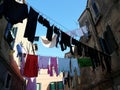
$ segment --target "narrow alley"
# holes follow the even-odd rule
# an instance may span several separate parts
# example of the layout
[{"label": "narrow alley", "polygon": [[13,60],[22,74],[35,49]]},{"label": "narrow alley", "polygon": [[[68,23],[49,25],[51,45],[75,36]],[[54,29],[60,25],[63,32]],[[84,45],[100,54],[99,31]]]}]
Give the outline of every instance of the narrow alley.
[{"label": "narrow alley", "polygon": [[[53,14],[56,13],[55,9],[60,12],[57,15],[60,21],[67,22],[70,27],[69,21],[66,16],[63,17],[67,19],[62,19],[62,15],[73,13],[71,16],[76,17],[75,12],[69,9],[71,11],[67,11],[68,7],[65,5],[65,1],[57,1],[54,3],[48,1],[26,0],[0,0],[0,90],[120,90],[120,0],[91,0],[79,1],[84,3],[85,7],[81,5],[78,7],[83,9],[75,21],[68,16],[73,22],[78,24],[79,28],[69,30],[65,30],[64,31],[65,27],[59,24],[55,23],[56,15],[53,20],[49,17],[49,13],[44,14],[37,8],[36,10],[35,6],[39,7],[38,3],[32,4],[29,2],[43,2],[46,8],[43,8],[46,12],[50,10]],[[73,8],[73,1],[66,1],[69,7]],[[77,7],[77,1],[75,0],[75,5]],[[62,11],[60,8],[64,9],[66,11]]]}]

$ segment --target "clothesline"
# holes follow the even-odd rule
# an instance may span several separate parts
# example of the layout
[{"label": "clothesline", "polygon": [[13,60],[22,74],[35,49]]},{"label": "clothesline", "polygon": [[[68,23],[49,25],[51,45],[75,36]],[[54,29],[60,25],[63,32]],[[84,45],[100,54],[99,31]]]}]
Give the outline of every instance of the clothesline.
[{"label": "clothesline", "polygon": [[[85,55],[85,56],[90,57],[92,60],[93,65],[93,69],[94,69],[98,66],[100,65],[102,60],[99,59],[103,59],[99,57],[101,56],[104,57],[105,60],[106,58],[105,62],[108,63],[107,66],[107,71],[110,72],[111,72],[111,66],[110,61],[111,63],[111,57],[107,54],[103,52],[97,50],[97,49],[90,47],[86,45],[81,42],[78,41],[67,34],[55,26],[54,25],[50,26],[49,21],[42,16],[40,15],[38,19],[38,22],[42,24],[43,26],[47,27],[47,31],[46,38],[50,41],[52,40],[52,36],[54,32],[57,36],[57,40],[56,47],[58,43],[58,41],[61,46],[61,50],[63,51],[66,50],[67,47],[71,48],[70,49],[70,51],[73,55],[72,46],[70,45],[74,44],[73,45],[77,46],[78,50],[78,53],[81,57],[82,55],[83,50]],[[61,39],[59,42],[59,36]],[[102,64],[103,66],[103,63]],[[104,69],[104,66],[103,67]]]},{"label": "clothesline", "polygon": [[[55,26],[57,29],[58,31],[59,29],[59,31],[64,33],[63,30],[60,29]],[[109,55],[103,52],[99,51],[99,52],[104,54],[108,56],[109,56]],[[86,45],[81,42],[80,43],[82,44],[86,46]],[[67,33],[66,36],[69,36]],[[90,47],[93,49],[96,49],[94,48]],[[46,20],[44,17],[43,18]],[[48,20],[48,22],[49,22],[49,21]],[[68,33],[69,33],[69,32],[68,31]],[[88,45],[88,47],[89,47],[89,46]],[[98,51],[98,50],[97,49],[97,51]]]},{"label": "clothesline", "polygon": [[[53,21],[53,24],[56,25],[60,26],[67,30],[70,30],[68,28],[61,24],[57,21],[52,18],[46,14],[40,11],[36,8],[32,6],[32,8],[39,13],[39,15],[45,16],[43,17],[46,18],[49,20],[51,21],[49,22]],[[31,6],[28,1],[27,3],[26,1],[26,3],[30,8]],[[59,26],[59,28],[60,28],[60,27]]]},{"label": "clothesline", "polygon": [[[94,69],[98,66],[103,64],[101,62],[104,58],[106,63],[107,62],[108,63],[107,66],[108,70],[106,71],[110,72],[111,70],[111,57],[107,54],[103,52],[97,50],[97,49],[90,47],[75,39],[70,36],[64,32],[56,26],[54,25],[50,25],[50,22],[36,11],[30,6],[29,14],[28,11],[28,6],[25,4],[20,4],[16,2],[13,0],[5,0],[3,4],[5,6],[3,10],[3,15],[5,15],[6,19],[7,20],[13,24],[15,24],[19,22],[22,22],[23,19],[27,18],[27,22],[25,30],[24,37],[28,38],[28,42],[29,41],[33,43],[35,35],[36,29],[37,21],[41,24],[47,28],[46,38],[50,41],[51,41],[53,33],[55,33],[57,35],[56,44],[56,48],[58,44],[61,46],[61,50],[64,51],[68,47],[70,48],[70,52],[73,54],[75,53],[72,50],[72,46],[70,45],[73,45],[77,47],[77,52],[79,56],[82,56],[83,52],[86,57],[90,57],[93,63],[93,67]],[[19,8],[16,8],[17,7]]]},{"label": "clothesline", "polygon": [[21,56],[21,54],[18,55],[22,58],[20,68],[21,74],[26,77],[37,77],[38,75],[38,71],[40,71],[40,69],[46,69],[48,70],[48,74],[51,76],[53,76],[53,66],[56,73],[56,77],[57,76],[62,72],[69,72],[71,75],[72,77],[74,74],[74,70],[76,69],[78,73],[79,76],[80,74],[80,70],[78,70],[79,68],[78,64],[77,59],[73,58],[69,59],[71,58],[64,58],[52,57],[44,56],[36,55],[26,54],[25,58],[24,56]]},{"label": "clothesline", "polygon": [[[7,19],[8,21],[14,23],[12,24],[20,22],[25,18],[27,18],[25,17],[30,18],[28,17],[27,17],[29,14],[30,12],[28,14],[28,15],[27,14],[28,10],[28,5],[24,4],[20,4],[16,2],[13,0],[6,0],[8,1],[5,0],[3,4],[3,6],[5,6],[3,10],[4,13],[2,14],[6,15],[4,16],[9,18]],[[30,6],[32,8],[28,11],[30,11],[31,10],[33,14],[37,13],[37,15],[36,17],[40,16],[38,17],[42,16],[40,15],[41,13],[40,14],[38,10],[37,12]],[[34,23],[33,23],[29,25],[34,26],[34,28],[32,28],[35,33],[36,30],[33,29],[37,29],[36,28],[34,25]],[[64,32],[62,30],[55,26],[55,29],[56,27],[59,31]],[[45,21],[49,23],[49,21],[43,17],[44,20],[47,20]],[[19,12],[13,13],[11,13],[16,11],[20,11]],[[28,35],[29,34],[31,33],[29,29]],[[106,55],[108,55],[102,52],[100,53],[102,53]],[[16,15],[18,17],[14,18]],[[18,13],[21,13],[19,16]],[[20,8],[16,8],[16,6],[18,7]],[[10,6],[11,8],[12,9],[9,8]],[[33,35],[35,34],[33,33],[32,33]],[[12,16],[14,15],[14,17]],[[36,19],[38,19],[37,17]],[[5,10],[7,11],[4,11]],[[36,21],[37,23],[37,20]],[[39,23],[39,20],[38,21]]]},{"label": "clothesline", "polygon": [[[38,22],[47,28],[46,38],[50,41],[52,40],[52,36],[54,32],[57,36],[56,43],[56,47],[58,43],[60,44],[61,48],[62,51],[66,50],[67,46],[68,47],[70,48],[70,52],[73,54],[74,54],[72,50],[72,46],[70,45],[74,45],[77,46],[79,56],[82,56],[82,52],[84,52],[84,55],[91,58],[93,65],[94,70],[96,67],[100,65],[101,60],[102,62],[102,58],[100,58],[100,56],[105,57],[103,58],[107,60],[104,61],[108,63],[107,68],[108,70],[106,71],[110,72],[111,70],[111,66],[110,64],[111,60],[110,56],[103,52],[97,50],[97,49],[90,47],[86,45],[81,42],[78,41],[67,34],[60,29],[56,26],[54,25],[50,25],[50,22],[45,18],[41,15],[39,13]],[[38,12],[34,11],[32,7],[29,9],[32,10],[34,13],[35,14]],[[31,33],[29,29],[28,28],[29,32],[26,34]],[[33,16],[33,14],[30,13],[28,14]],[[28,35],[30,38],[32,37]],[[33,23],[33,21],[31,21],[32,23]],[[27,23],[28,24],[29,26],[29,23]],[[32,25],[34,24],[31,24],[31,26]],[[34,31],[35,33],[35,30]]]},{"label": "clothesline", "polygon": [[[35,8],[33,9],[36,9],[39,14],[39,16],[43,16],[44,15],[50,19],[54,21],[60,25],[64,27],[64,26],[60,24],[56,21],[51,18],[45,14],[41,12]],[[64,31],[62,30],[57,27],[60,31]],[[81,29],[76,29],[76,31],[79,30]],[[70,33],[70,31],[66,32],[69,33]],[[26,3],[30,5],[28,2]],[[48,21],[47,19],[43,17],[45,19]],[[99,52],[103,53],[103,52],[99,51]],[[66,26],[65,28],[67,29]],[[55,25],[54,23],[53,25]],[[33,6],[32,5],[32,7],[33,7]],[[69,35],[70,34],[68,34],[68,35]],[[94,48],[93,47],[93,49],[94,49]],[[108,55],[108,56],[109,56],[110,55]],[[105,53],[104,53],[104,54],[105,54]],[[107,55],[107,54],[106,54],[106,55]]]}]

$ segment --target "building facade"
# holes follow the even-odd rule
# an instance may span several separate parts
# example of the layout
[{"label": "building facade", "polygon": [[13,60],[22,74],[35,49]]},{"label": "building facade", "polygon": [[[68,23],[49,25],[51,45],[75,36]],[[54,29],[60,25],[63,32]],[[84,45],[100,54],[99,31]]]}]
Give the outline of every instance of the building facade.
[{"label": "building facade", "polygon": [[[120,25],[119,27],[120,21],[120,1],[118,0],[88,0],[87,3],[86,8],[78,20],[81,27],[85,25],[87,26],[89,33],[90,37],[83,36],[81,39],[81,42],[85,43],[87,45],[103,52],[111,56],[111,66],[112,70],[111,73],[107,73],[106,71],[102,71],[100,67],[102,66],[100,66],[96,68],[95,72],[92,72],[90,67],[88,67],[82,71],[82,68],[81,71],[81,85],[80,89],[83,90],[119,90],[120,84],[120,67],[119,63],[120,57],[120,39],[119,41],[120,35]],[[83,76],[83,80],[82,78]]]},{"label": "building facade", "polygon": [[[17,30],[15,26],[11,27],[11,26],[3,15],[1,13],[0,22],[0,32],[1,30],[0,37],[0,90],[25,90],[25,82],[23,78],[20,74],[19,69],[14,57],[13,56],[14,51],[13,47],[14,43],[14,40],[15,36],[14,38],[15,32],[13,36],[13,31],[17,32],[15,31]],[[4,4],[3,3],[3,0],[0,0],[0,5]]]}]

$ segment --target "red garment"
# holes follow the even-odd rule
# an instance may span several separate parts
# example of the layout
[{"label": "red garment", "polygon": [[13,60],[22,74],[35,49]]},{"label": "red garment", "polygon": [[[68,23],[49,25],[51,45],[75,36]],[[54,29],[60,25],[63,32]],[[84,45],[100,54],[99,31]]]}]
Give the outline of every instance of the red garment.
[{"label": "red garment", "polygon": [[24,76],[29,77],[37,77],[38,73],[38,56],[36,55],[29,55],[28,53],[26,60],[25,66],[24,69],[24,74],[23,72]]}]

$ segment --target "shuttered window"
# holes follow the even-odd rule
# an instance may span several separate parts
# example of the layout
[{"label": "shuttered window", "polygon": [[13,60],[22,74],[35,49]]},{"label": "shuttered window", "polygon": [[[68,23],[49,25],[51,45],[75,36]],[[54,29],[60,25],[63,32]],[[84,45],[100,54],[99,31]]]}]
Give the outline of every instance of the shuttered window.
[{"label": "shuttered window", "polygon": [[104,37],[104,39],[108,48],[109,55],[110,54],[112,54],[114,50],[115,51],[118,47],[118,46],[112,31],[110,26],[108,24],[106,27],[106,30],[103,35]]},{"label": "shuttered window", "polygon": [[94,0],[92,0],[92,7],[97,18],[99,15],[99,11],[96,4]]},{"label": "shuttered window", "polygon": [[7,41],[11,48],[15,47],[14,46],[14,42],[17,32],[17,27],[12,27],[12,24],[8,22],[5,32],[4,36],[6,41]]}]

